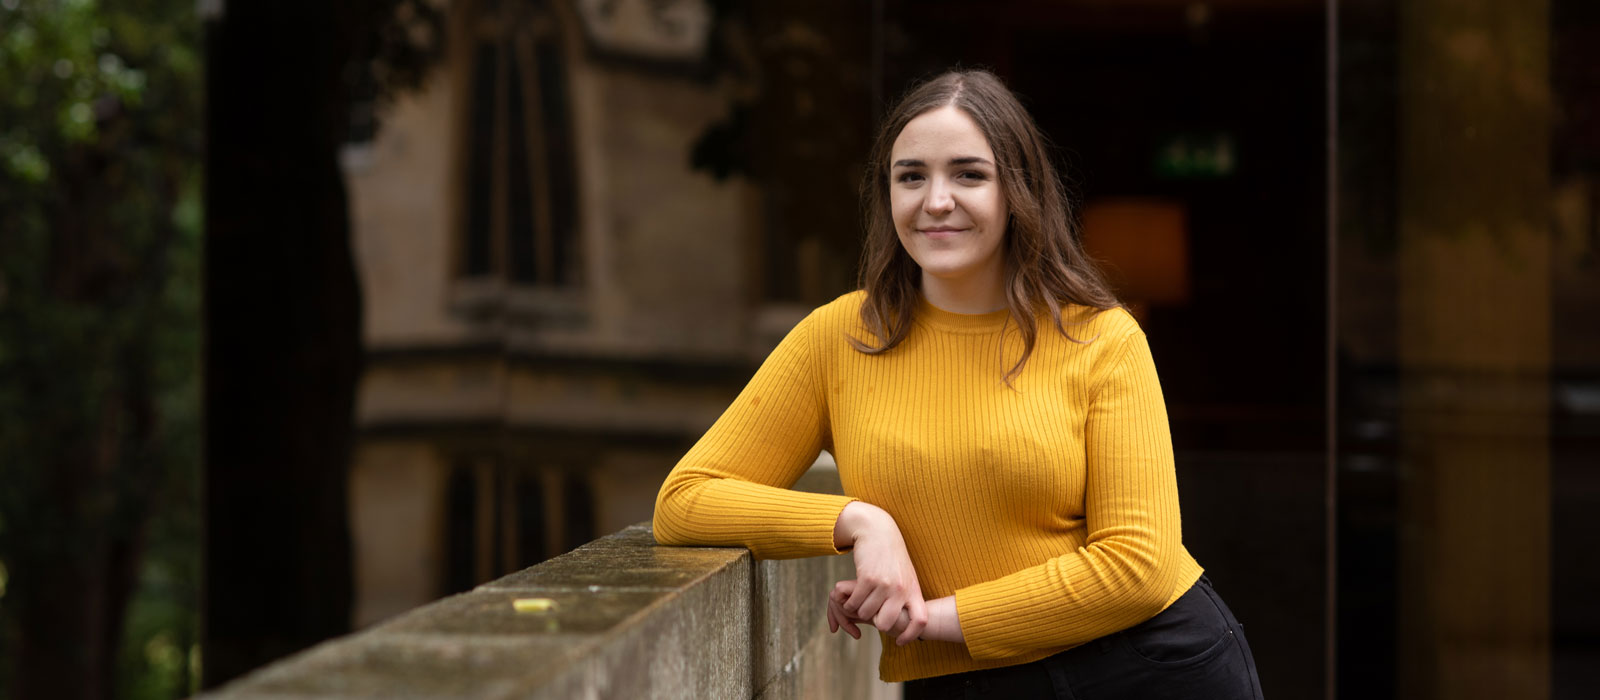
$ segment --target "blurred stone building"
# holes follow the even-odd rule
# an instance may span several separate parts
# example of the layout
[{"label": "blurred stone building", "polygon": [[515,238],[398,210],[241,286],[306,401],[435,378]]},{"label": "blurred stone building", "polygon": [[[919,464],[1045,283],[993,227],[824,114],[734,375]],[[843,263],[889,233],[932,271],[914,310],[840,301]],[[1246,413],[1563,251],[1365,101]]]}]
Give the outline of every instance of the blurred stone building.
[{"label": "blurred stone building", "polygon": [[[366,313],[367,368],[359,393],[360,436],[350,479],[359,627],[539,561],[651,516],[656,488],[678,458],[719,415],[770,348],[809,308],[849,288],[854,260],[855,187],[868,117],[864,37],[824,35],[805,21],[835,11],[860,12],[837,2],[766,18],[759,7],[716,18],[709,3],[467,1],[450,3],[448,56],[423,90],[381,110],[382,127],[371,140],[350,145],[344,157]],[[786,196],[785,182],[811,181],[802,198]],[[776,110],[762,100],[776,93],[799,102]],[[859,118],[812,124],[851,109]],[[774,132],[800,135],[789,139],[755,139]]]}]

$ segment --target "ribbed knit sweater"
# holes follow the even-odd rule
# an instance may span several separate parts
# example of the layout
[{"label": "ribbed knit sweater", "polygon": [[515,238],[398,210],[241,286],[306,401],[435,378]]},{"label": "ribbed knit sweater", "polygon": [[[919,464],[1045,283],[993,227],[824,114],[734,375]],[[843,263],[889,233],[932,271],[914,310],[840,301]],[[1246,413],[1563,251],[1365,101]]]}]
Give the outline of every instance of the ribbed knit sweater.
[{"label": "ribbed knit sweater", "polygon": [[[1003,377],[1021,355],[1023,343],[1007,311],[976,315],[950,313],[923,302],[914,314],[914,327],[899,346],[877,356],[858,352],[846,335],[877,344],[858,318],[864,293],[856,291],[815,310],[788,334],[725,413],[676,466],[661,488],[654,516],[654,535],[661,544],[746,546],[760,559],[837,554],[832,533],[843,506],[858,499],[885,509],[898,523],[926,600],[953,595],[966,644],[918,640],[900,648],[886,637],[879,675],[892,682],[1030,662],[1149,619],[1183,594],[1203,571],[1182,545],[1178,497],[1165,407],[1146,338],[1129,313],[1069,306],[1062,316],[1069,340],[1041,313],[1037,343],[1024,369],[1008,386]],[[788,490],[823,449],[834,455],[846,496]]]}]

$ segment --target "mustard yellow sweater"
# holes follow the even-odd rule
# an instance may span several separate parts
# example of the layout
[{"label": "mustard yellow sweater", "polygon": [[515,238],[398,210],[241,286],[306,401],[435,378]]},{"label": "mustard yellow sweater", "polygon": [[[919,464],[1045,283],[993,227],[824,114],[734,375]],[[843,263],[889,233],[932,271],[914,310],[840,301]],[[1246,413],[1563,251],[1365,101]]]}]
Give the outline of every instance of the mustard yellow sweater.
[{"label": "mustard yellow sweater", "polygon": [[[816,309],[789,333],[726,412],[672,471],[659,492],[654,519],[655,538],[662,544],[746,546],[760,559],[836,554],[832,535],[837,516],[851,500],[864,500],[889,512],[899,525],[926,599],[954,595],[966,644],[920,641],[898,648],[887,638],[880,662],[880,677],[891,682],[1029,662],[1149,619],[1183,594],[1203,572],[1181,543],[1179,505],[1166,412],[1145,336],[1128,313],[1070,307],[1064,318],[1071,341],[1042,315],[1037,345],[1022,373],[1007,387],[1002,378],[1022,352],[1022,342],[1006,311],[977,315],[954,314],[923,303],[903,344],[881,355],[865,355],[848,345],[846,334],[875,343],[859,320],[860,291]],[[834,454],[846,496],[788,491],[822,449]]]}]

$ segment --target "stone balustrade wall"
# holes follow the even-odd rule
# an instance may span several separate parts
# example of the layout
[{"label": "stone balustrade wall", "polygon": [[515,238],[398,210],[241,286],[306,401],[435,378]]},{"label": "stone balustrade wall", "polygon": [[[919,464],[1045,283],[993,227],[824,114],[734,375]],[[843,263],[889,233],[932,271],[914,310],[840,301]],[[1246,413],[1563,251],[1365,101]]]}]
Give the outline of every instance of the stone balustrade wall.
[{"label": "stone balustrade wall", "polygon": [[[297,697],[602,698],[763,698],[899,698],[899,687],[877,681],[878,638],[868,630],[861,641],[827,631],[824,595],[834,581],[854,576],[849,556],[756,562],[746,549],[657,547],[648,524],[638,524],[546,562],[414,610],[360,632],[332,640],[258,670],[205,696],[213,698]],[[807,480],[813,489],[837,490],[837,477],[815,469]],[[512,601],[529,598],[550,600],[549,610],[517,612]]]}]

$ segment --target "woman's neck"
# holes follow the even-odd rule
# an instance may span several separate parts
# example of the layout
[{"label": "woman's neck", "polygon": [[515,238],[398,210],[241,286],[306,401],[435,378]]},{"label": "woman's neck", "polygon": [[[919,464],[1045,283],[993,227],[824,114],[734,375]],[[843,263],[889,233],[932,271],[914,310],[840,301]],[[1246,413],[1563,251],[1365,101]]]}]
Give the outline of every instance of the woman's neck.
[{"label": "woman's neck", "polygon": [[922,294],[929,303],[942,310],[963,314],[981,314],[1000,310],[1007,306],[1002,280],[996,275],[978,275],[960,278],[939,278],[923,272],[921,282]]}]

